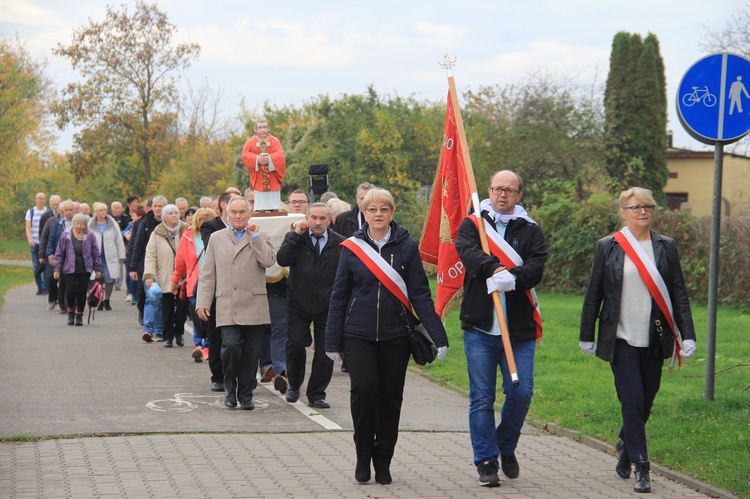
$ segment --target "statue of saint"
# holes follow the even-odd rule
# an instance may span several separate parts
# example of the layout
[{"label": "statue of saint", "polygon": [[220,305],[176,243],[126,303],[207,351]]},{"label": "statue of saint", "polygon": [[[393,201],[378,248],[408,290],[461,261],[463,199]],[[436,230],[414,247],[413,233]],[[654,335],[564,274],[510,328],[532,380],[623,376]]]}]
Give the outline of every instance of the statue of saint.
[{"label": "statue of saint", "polygon": [[280,211],[281,207],[280,193],[285,171],[285,159],[282,147],[278,139],[270,134],[270,127],[267,121],[261,120],[256,123],[253,129],[255,133],[246,143],[243,149],[242,159],[249,172],[250,184],[254,192],[254,208],[255,212],[266,211]]}]

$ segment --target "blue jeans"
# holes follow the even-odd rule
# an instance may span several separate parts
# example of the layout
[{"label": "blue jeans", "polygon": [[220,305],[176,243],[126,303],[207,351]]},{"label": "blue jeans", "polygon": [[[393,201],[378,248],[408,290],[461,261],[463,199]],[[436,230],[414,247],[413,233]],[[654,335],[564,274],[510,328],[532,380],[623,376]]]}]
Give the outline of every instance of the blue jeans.
[{"label": "blue jeans", "polygon": [[[512,346],[520,383],[519,387],[513,387],[501,338],[476,331],[464,331],[464,343],[469,379],[469,421],[471,442],[474,454],[473,459],[475,466],[487,459],[497,460],[498,455],[513,455],[530,405],[533,392],[535,345],[534,341],[513,342]],[[505,396],[499,425],[495,426],[495,415],[494,406],[496,394],[497,368],[499,364],[502,375],[502,386]]]},{"label": "blue jeans", "polygon": [[143,324],[143,331],[161,335],[163,333],[163,329],[161,307],[161,299],[153,299],[150,292],[145,286],[145,282],[142,284],[145,290],[146,298],[144,305]]},{"label": "blue jeans", "polygon": [[[200,338],[198,334],[197,329],[195,325],[196,318],[192,316],[193,324],[193,329],[194,347],[200,346],[201,347],[209,347],[209,338]],[[193,311],[196,303],[196,297],[194,296],[189,298],[189,302],[192,306],[191,311]]]},{"label": "blue jeans", "polygon": [[44,274],[39,274],[38,270],[41,265],[39,261],[39,245],[38,243],[31,247],[30,246],[30,251],[32,263],[33,270],[35,275],[35,280],[38,290],[46,290],[46,283],[44,278]]},{"label": "blue jeans", "polygon": [[266,325],[261,354],[260,358],[262,367],[270,363],[273,369],[275,374],[281,374],[286,372],[286,353],[287,331],[286,298],[272,293],[267,295],[271,320],[271,325]]}]

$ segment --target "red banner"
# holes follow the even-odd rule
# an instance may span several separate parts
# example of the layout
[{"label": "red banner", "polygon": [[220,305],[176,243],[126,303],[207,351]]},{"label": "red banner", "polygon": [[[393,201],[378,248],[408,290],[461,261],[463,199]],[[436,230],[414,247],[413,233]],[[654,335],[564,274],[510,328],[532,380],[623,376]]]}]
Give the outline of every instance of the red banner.
[{"label": "red banner", "polygon": [[461,152],[453,102],[448,94],[443,146],[432,191],[429,211],[420,242],[420,255],[426,270],[437,273],[437,287],[435,304],[437,313],[443,318],[461,298],[464,275],[464,268],[455,248],[454,242],[460,223],[468,214],[471,194],[464,161]]}]

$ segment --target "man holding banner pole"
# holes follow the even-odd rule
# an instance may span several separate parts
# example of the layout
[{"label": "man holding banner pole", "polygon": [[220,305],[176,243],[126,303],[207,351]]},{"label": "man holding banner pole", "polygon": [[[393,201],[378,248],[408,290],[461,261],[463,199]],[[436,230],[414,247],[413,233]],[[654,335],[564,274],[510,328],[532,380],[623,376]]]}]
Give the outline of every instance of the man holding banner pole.
[{"label": "man holding banner pole", "polygon": [[[458,230],[455,246],[465,269],[461,317],[470,389],[469,425],[474,458],[482,486],[499,486],[498,468],[509,478],[516,478],[520,473],[515,451],[533,393],[535,346],[541,335],[541,318],[534,288],[541,281],[548,254],[543,233],[537,224],[518,203],[523,195],[523,181],[519,175],[508,169],[493,174],[488,191],[489,197],[481,202],[481,217],[473,215],[464,219]],[[502,308],[517,369],[518,387],[511,376],[492,295],[496,291],[501,294]],[[498,364],[503,376],[502,384],[505,399],[501,412],[501,422],[496,427],[494,409]],[[488,239],[490,254],[482,250],[479,223],[482,223]]]}]

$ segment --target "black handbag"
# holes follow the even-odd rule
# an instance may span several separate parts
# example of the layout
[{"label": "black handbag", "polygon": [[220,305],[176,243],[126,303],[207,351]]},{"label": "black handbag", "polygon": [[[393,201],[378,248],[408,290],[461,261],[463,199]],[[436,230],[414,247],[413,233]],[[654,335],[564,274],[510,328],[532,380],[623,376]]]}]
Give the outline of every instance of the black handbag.
[{"label": "black handbag", "polygon": [[403,314],[407,317],[407,327],[411,345],[412,356],[415,362],[419,365],[425,365],[434,361],[437,356],[438,350],[432,339],[427,331],[421,323],[414,325],[411,315],[404,310]]}]

